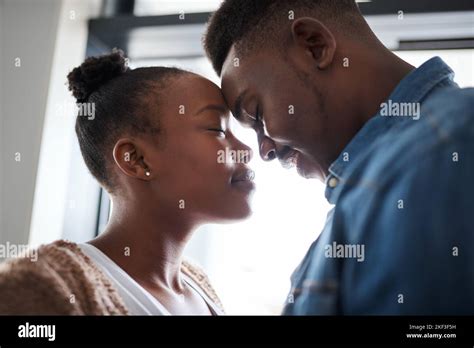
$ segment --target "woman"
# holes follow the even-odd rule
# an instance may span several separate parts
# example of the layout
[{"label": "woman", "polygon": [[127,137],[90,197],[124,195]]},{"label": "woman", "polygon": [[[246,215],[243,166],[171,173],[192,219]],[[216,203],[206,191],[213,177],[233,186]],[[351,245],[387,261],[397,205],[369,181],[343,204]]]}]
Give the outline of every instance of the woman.
[{"label": "woman", "polygon": [[[107,56],[89,58],[68,75],[69,88],[80,104],[89,103],[95,113],[94,118],[77,116],[76,131],[83,158],[89,170],[111,197],[113,209],[106,231],[92,241],[82,244],[59,241],[39,248],[37,263],[21,258],[3,264],[0,273],[0,314],[219,314],[223,312],[221,304],[205,275],[197,268],[182,260],[183,250],[196,228],[205,223],[227,222],[245,218],[250,214],[249,200],[254,188],[252,181],[253,173],[246,165],[250,157],[250,149],[235,138],[229,127],[229,112],[218,87],[202,77],[179,69],[159,67],[128,69],[122,51],[115,51]],[[247,154],[239,158],[217,160],[222,153]]]}]

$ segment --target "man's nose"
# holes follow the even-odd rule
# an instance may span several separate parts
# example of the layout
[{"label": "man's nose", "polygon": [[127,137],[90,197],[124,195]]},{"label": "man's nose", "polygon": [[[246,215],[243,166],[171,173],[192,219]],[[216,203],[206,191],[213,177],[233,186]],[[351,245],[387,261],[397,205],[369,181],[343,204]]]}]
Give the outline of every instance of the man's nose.
[{"label": "man's nose", "polygon": [[271,161],[276,158],[276,147],[274,142],[269,137],[265,136],[263,136],[259,143],[259,151],[261,158],[265,161]]}]

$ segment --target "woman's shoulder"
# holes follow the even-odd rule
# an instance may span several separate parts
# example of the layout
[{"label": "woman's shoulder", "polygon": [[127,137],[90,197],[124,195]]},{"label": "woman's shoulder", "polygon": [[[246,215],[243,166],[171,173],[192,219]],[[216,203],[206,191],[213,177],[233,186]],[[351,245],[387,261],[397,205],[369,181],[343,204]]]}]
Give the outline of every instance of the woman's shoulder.
[{"label": "woman's shoulder", "polygon": [[43,245],[34,250],[34,257],[21,257],[9,260],[0,265],[0,314],[44,314],[61,315],[100,314],[126,314],[127,311],[123,303],[108,279],[81,250],[78,244],[68,241],[60,240],[52,243]]},{"label": "woman's shoulder", "polygon": [[216,305],[224,313],[224,309],[222,303],[219,298],[208,277],[202,268],[195,263],[189,260],[184,260],[182,263],[182,272],[189,276],[193,281],[197,283],[204,292]]}]

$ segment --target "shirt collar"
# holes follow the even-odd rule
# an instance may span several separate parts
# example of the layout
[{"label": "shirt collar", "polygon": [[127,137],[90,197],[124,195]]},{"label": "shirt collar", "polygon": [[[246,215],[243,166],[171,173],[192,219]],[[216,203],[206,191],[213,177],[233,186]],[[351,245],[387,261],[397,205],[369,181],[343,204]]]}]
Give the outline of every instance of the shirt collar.
[{"label": "shirt collar", "polygon": [[[391,94],[387,100],[394,102],[410,102],[412,103],[421,102],[428,93],[445,79],[453,79],[454,73],[448,65],[439,57],[433,57],[418,68],[413,70],[403,78]],[[329,168],[329,174],[326,180],[326,198],[331,201],[330,197],[334,182],[341,181],[350,162],[345,158],[345,154],[349,154],[351,161],[371,143],[373,139],[382,134],[396,122],[397,117],[381,117],[378,113],[368,121],[343,150],[337,159],[333,162]]]}]

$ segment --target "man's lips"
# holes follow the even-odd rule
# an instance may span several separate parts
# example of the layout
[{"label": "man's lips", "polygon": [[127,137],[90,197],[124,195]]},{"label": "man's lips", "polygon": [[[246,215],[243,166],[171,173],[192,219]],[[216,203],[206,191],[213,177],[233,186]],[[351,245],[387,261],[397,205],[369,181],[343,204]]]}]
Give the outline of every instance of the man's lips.
[{"label": "man's lips", "polygon": [[309,177],[304,164],[302,160],[301,161],[301,156],[300,152],[296,151],[293,151],[283,159],[280,160],[281,165],[285,168],[288,169],[295,167],[299,175],[305,178],[309,178]]},{"label": "man's lips", "polygon": [[280,158],[279,161],[283,168],[288,169],[292,168],[296,166],[297,166],[299,157],[299,152],[295,151],[293,151],[287,155],[283,158]]}]

